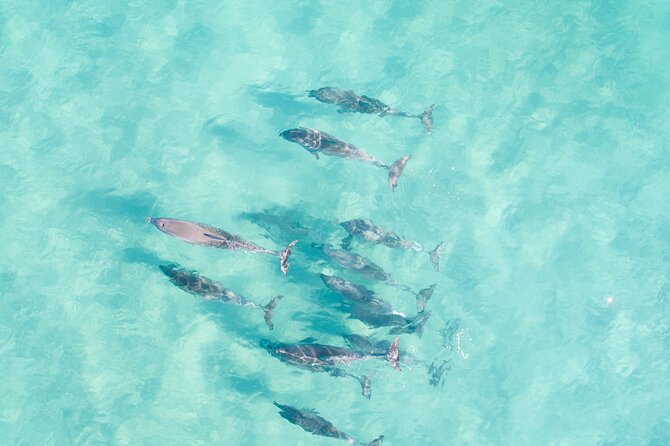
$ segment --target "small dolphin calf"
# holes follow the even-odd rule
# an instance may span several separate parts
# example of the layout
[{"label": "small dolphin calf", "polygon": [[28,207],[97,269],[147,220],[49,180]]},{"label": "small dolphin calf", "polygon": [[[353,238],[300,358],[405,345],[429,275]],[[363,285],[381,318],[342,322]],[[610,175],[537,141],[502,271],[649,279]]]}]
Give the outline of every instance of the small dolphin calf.
[{"label": "small dolphin calf", "polygon": [[300,410],[294,407],[273,402],[274,405],[280,409],[279,415],[291,423],[300,427],[304,430],[315,435],[346,440],[348,444],[359,446],[378,446],[382,444],[384,437],[383,435],[369,443],[361,443],[346,433],[338,429],[330,422],[320,416],[316,411],[309,409],[304,409]]},{"label": "small dolphin calf", "polygon": [[350,112],[354,112],[368,114],[377,114],[381,117],[387,116],[395,116],[421,119],[425,132],[430,135],[432,132],[433,121],[432,114],[435,104],[427,107],[423,113],[418,115],[400,111],[389,106],[376,99],[365,96],[358,96],[351,90],[347,90],[331,87],[323,87],[317,90],[309,90],[308,95],[321,102],[338,105],[341,108],[337,111],[341,113]]},{"label": "small dolphin calf", "polygon": [[177,287],[191,294],[203,297],[206,301],[218,301],[256,308],[263,310],[265,322],[271,331],[275,327],[271,321],[274,309],[283,296],[279,295],[274,297],[267,305],[262,306],[248,300],[232,291],[225,288],[220,284],[206,277],[200,275],[196,272],[185,269],[173,264],[168,265],[159,265],[161,270],[170,280]]},{"label": "small dolphin calf", "polygon": [[396,161],[392,165],[387,165],[356,147],[330,135],[324,132],[309,128],[300,127],[283,131],[279,135],[289,141],[299,144],[319,160],[319,153],[329,156],[333,156],[362,161],[383,168],[388,171],[388,182],[391,192],[396,188],[398,179],[402,173],[404,168],[411,155],[406,155]]},{"label": "small dolphin calf", "polygon": [[361,321],[372,328],[385,327],[392,327],[389,334],[416,333],[421,337],[423,327],[432,313],[424,311],[425,301],[415,317],[410,317],[393,309],[390,303],[376,296],[374,292],[361,285],[355,284],[339,277],[322,274],[320,276],[325,285],[345,298],[351,306],[350,317]]},{"label": "small dolphin calf", "polygon": [[397,336],[386,352],[363,352],[342,347],[319,344],[311,337],[294,344],[282,343],[277,343],[267,340],[261,340],[260,345],[268,351],[271,355],[288,364],[314,372],[326,372],[335,377],[351,377],[357,380],[361,386],[363,395],[369,399],[371,394],[369,377],[364,376],[358,377],[338,367],[355,361],[366,360],[373,358],[385,356],[390,365],[395,369],[400,370],[398,363],[399,349],[399,340]]},{"label": "small dolphin calf", "polygon": [[192,244],[210,246],[217,248],[235,250],[240,250],[250,252],[267,254],[279,257],[281,271],[286,275],[289,267],[288,258],[290,256],[292,247],[297,243],[297,240],[292,241],[285,249],[280,252],[264,248],[251,242],[246,241],[236,235],[227,232],[221,229],[198,223],[167,218],[147,218],[146,220],[151,223],[162,232]]},{"label": "small dolphin calf", "polygon": [[444,242],[442,241],[431,251],[426,251],[421,245],[414,241],[405,239],[400,237],[393,231],[387,231],[367,219],[352,219],[339,224],[341,225],[349,235],[342,240],[342,247],[349,251],[352,240],[355,236],[360,238],[365,241],[376,244],[381,244],[391,248],[410,249],[420,252],[426,252],[429,256],[432,263],[436,271],[439,271],[439,263],[440,257],[444,249]]}]

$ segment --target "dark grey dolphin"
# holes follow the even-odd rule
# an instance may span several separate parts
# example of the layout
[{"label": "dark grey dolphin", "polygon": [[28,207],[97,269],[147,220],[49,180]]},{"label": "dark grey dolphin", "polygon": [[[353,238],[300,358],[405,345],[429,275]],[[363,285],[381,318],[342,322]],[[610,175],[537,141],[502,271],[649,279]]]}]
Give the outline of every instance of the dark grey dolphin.
[{"label": "dark grey dolphin", "polygon": [[358,148],[326,133],[310,128],[298,127],[281,132],[279,135],[289,141],[299,144],[319,160],[319,153],[329,156],[333,156],[362,161],[383,168],[388,171],[388,183],[391,190],[393,191],[397,185],[397,181],[410,157],[410,155],[406,155],[396,161],[392,164],[388,165],[370,155]]},{"label": "dark grey dolphin", "polygon": [[376,352],[368,353],[347,348],[315,343],[315,339],[309,338],[296,343],[284,343],[261,340],[260,345],[268,351],[271,355],[288,364],[307,370],[315,372],[326,372],[335,377],[351,377],[357,380],[361,386],[363,395],[369,399],[371,394],[369,377],[364,376],[358,377],[338,367],[355,361],[366,360],[373,358],[385,357],[392,367],[399,370],[398,361],[398,336],[386,352]]},{"label": "dark grey dolphin", "polygon": [[227,232],[221,229],[198,223],[168,218],[147,218],[146,220],[151,223],[162,232],[192,244],[208,246],[224,249],[239,250],[250,252],[267,254],[279,257],[281,271],[286,275],[289,267],[288,258],[290,256],[292,247],[297,243],[297,240],[292,241],[285,249],[280,252],[264,248],[251,242],[246,241],[236,235]]},{"label": "dark grey dolphin", "polygon": [[280,409],[279,415],[291,423],[300,427],[307,432],[315,435],[346,440],[348,444],[359,446],[378,446],[382,444],[384,437],[383,435],[369,443],[362,443],[337,428],[330,422],[322,417],[315,411],[311,409],[304,409],[300,410],[291,406],[280,404],[275,401],[273,404]]},{"label": "dark grey dolphin", "polygon": [[376,244],[381,244],[391,248],[410,249],[419,252],[425,252],[429,255],[431,262],[436,270],[439,271],[439,264],[440,256],[444,249],[444,242],[442,241],[431,251],[426,251],[421,245],[414,241],[402,238],[392,231],[387,231],[367,219],[354,219],[339,223],[349,235],[342,240],[342,247],[349,251],[351,242],[354,236],[358,237],[365,241]]},{"label": "dark grey dolphin", "polygon": [[432,114],[435,104],[426,108],[422,114],[412,114],[397,110],[387,105],[376,99],[365,96],[358,96],[351,90],[347,90],[331,87],[323,87],[317,90],[311,90],[308,92],[309,96],[314,98],[321,102],[326,103],[334,104],[340,107],[338,112],[343,113],[354,112],[366,114],[377,114],[381,117],[387,116],[395,116],[421,119],[425,132],[430,135],[432,132],[433,121]]},{"label": "dark grey dolphin", "polygon": [[390,286],[399,288],[414,295],[416,298],[417,311],[421,311],[425,307],[425,303],[430,299],[435,288],[435,284],[416,292],[409,287],[399,283],[392,278],[390,274],[384,271],[382,267],[376,264],[369,259],[351,252],[334,248],[328,244],[319,245],[313,244],[314,247],[321,248],[322,252],[341,267],[355,272],[366,279],[383,282]]},{"label": "dark grey dolphin", "polygon": [[283,296],[279,295],[274,297],[267,305],[262,306],[246,299],[232,291],[223,287],[223,285],[208,278],[200,275],[195,271],[185,269],[173,264],[168,265],[159,265],[161,270],[170,280],[177,287],[189,293],[202,297],[208,301],[218,301],[256,308],[263,309],[265,322],[271,331],[274,326],[271,320],[274,309]]},{"label": "dark grey dolphin", "polygon": [[420,310],[415,317],[410,317],[393,309],[390,303],[380,298],[372,291],[361,285],[352,283],[342,278],[324,274],[320,274],[321,279],[327,287],[344,297],[350,305],[350,317],[361,321],[372,328],[385,327],[392,327],[389,334],[416,333],[420,336],[424,325],[432,313]]}]

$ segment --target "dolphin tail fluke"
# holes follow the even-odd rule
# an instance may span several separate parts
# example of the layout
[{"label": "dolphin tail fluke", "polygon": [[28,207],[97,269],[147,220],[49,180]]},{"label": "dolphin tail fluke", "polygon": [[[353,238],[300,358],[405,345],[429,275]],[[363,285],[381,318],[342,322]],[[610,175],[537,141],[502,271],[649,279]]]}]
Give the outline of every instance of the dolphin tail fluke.
[{"label": "dolphin tail fluke", "polygon": [[444,250],[444,241],[441,241],[432,251],[428,252],[429,257],[432,264],[436,271],[439,271],[439,264],[440,258]]},{"label": "dolphin tail fluke", "polygon": [[384,439],[384,435],[381,435],[376,439],[369,443],[368,444],[367,446],[378,446],[382,445]]},{"label": "dolphin tail fluke", "polygon": [[367,399],[371,399],[371,381],[369,377],[365,375],[362,376],[357,378],[361,386],[361,392],[363,396]]},{"label": "dolphin tail fluke", "polygon": [[264,318],[265,322],[271,331],[274,327],[272,321],[273,311],[277,304],[284,297],[281,295],[277,295],[266,305],[262,308],[264,312]]},{"label": "dolphin tail fluke", "polygon": [[280,267],[282,272],[286,275],[289,267],[288,259],[291,254],[291,251],[293,247],[298,241],[299,240],[293,240],[280,254]]},{"label": "dolphin tail fluke", "polygon": [[424,325],[431,315],[433,313],[429,312],[422,311],[412,318],[407,318],[407,325],[399,326],[395,327],[389,331],[390,334],[415,333],[420,337],[421,337]]},{"label": "dolphin tail fluke", "polygon": [[425,133],[429,135],[432,133],[433,122],[433,118],[432,114],[435,104],[430,105],[432,106],[427,107],[424,111],[419,117],[424,128]]},{"label": "dolphin tail fluke", "polygon": [[388,166],[389,175],[388,176],[388,184],[392,192],[397,185],[398,180],[403,171],[406,164],[409,160],[411,158],[410,155],[406,155],[394,162],[392,165]]},{"label": "dolphin tail fluke", "polygon": [[399,337],[400,336],[396,337],[386,353],[386,357],[390,365],[395,369],[399,371],[401,370],[399,364]]},{"label": "dolphin tail fluke", "polygon": [[431,298],[437,284],[433,284],[428,287],[421,290],[416,294],[416,298],[417,312],[423,312],[428,302]]}]

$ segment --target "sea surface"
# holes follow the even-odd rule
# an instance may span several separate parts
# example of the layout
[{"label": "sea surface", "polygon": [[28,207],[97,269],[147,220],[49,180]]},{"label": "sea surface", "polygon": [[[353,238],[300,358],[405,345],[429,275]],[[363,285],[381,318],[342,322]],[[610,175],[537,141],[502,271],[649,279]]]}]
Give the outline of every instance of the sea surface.
[{"label": "sea surface", "polygon": [[[272,402],[313,409],[365,445],[383,433],[386,445],[669,445],[670,433],[670,3],[649,1],[290,1],[0,1],[0,445],[339,445],[345,441],[311,435],[280,417]],[[416,313],[413,296],[399,288],[357,277],[315,253],[321,243],[337,247],[346,235],[338,222],[364,217],[430,249],[445,240],[439,273],[433,269],[425,253],[354,242],[352,250],[382,266],[397,282],[416,290],[437,283],[424,333],[400,336],[400,354],[413,357],[398,373],[381,358],[343,366],[346,371],[371,377],[372,398],[363,398],[357,381],[299,369],[278,360],[260,346],[261,340],[295,342],[311,337],[325,344],[346,346],[341,334],[357,334],[391,342],[387,328],[372,329],[341,311],[337,295],[326,289],[317,274],[339,274],[370,288],[407,315]],[[285,278],[275,257],[190,245],[157,231],[145,218],[162,216],[207,223],[274,250],[300,238]],[[326,155],[317,160],[299,146],[277,136],[280,131],[299,126],[321,129],[387,162],[412,155],[393,193],[382,168]],[[181,264],[262,305],[275,295],[285,295],[274,311],[274,330],[268,330],[258,309],[205,301],[174,286],[158,267]],[[351,89],[413,114],[435,103],[433,135],[425,135],[418,119],[336,112],[338,107],[309,98],[306,91],[327,86]]]}]

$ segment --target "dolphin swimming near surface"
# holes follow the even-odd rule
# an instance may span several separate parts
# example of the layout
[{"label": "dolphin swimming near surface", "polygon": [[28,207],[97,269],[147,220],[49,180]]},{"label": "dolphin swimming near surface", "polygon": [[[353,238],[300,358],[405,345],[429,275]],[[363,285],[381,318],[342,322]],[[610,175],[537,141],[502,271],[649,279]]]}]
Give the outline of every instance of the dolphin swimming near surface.
[{"label": "dolphin swimming near surface", "polygon": [[323,87],[316,90],[312,90],[308,91],[308,96],[314,98],[320,102],[334,104],[340,106],[339,113],[347,113],[354,112],[366,114],[377,114],[381,117],[388,116],[395,116],[420,119],[426,133],[430,135],[432,132],[433,121],[432,114],[435,104],[428,107],[419,115],[405,112],[397,110],[387,105],[376,99],[365,96],[358,96],[352,90],[348,90],[331,87]]},{"label": "dolphin swimming near surface", "polygon": [[315,410],[309,409],[298,409],[291,406],[280,404],[275,401],[273,404],[280,409],[279,415],[291,423],[300,427],[307,432],[321,436],[346,440],[348,444],[359,446],[378,446],[382,444],[384,437],[383,435],[369,443],[362,443],[337,428],[330,422],[320,416]]},{"label": "dolphin swimming near surface", "polygon": [[274,251],[244,240],[238,236],[227,232],[221,229],[198,223],[168,218],[147,218],[146,220],[151,223],[162,232],[192,244],[210,246],[217,248],[235,250],[240,250],[250,252],[267,254],[279,257],[281,271],[286,275],[289,267],[288,258],[291,254],[291,250],[298,240],[293,240],[283,251]]},{"label": "dolphin swimming near surface", "polygon": [[351,377],[357,380],[361,386],[363,395],[369,399],[371,394],[369,377],[364,376],[358,377],[338,367],[355,361],[366,360],[380,357],[384,357],[394,369],[400,370],[398,363],[399,349],[399,337],[396,338],[387,351],[367,353],[348,348],[319,344],[312,338],[308,338],[296,343],[288,343],[274,342],[267,340],[261,340],[260,345],[273,356],[286,363],[303,369],[315,372],[326,372],[335,377]]},{"label": "dolphin swimming near surface", "polygon": [[355,284],[339,277],[324,274],[320,274],[321,279],[327,287],[344,297],[350,305],[350,318],[359,320],[372,328],[385,327],[392,327],[389,334],[416,333],[421,336],[423,327],[432,313],[424,311],[425,301],[416,316],[410,317],[393,309],[390,303],[376,296],[374,292],[361,285]]},{"label": "dolphin swimming near surface", "polygon": [[342,247],[349,251],[352,239],[356,236],[365,241],[376,244],[381,244],[391,248],[410,249],[419,252],[426,252],[429,256],[432,263],[436,271],[439,271],[439,263],[440,257],[444,249],[444,241],[442,241],[431,251],[427,251],[418,243],[414,241],[402,238],[392,231],[387,231],[367,219],[353,219],[339,223],[349,235],[342,240]]},{"label": "dolphin swimming near surface", "polygon": [[411,157],[407,154],[390,165],[388,165],[377,159],[358,148],[324,132],[310,128],[298,127],[281,132],[279,135],[289,141],[299,144],[319,160],[319,153],[326,155],[361,161],[383,168],[388,171],[388,183],[392,192],[397,185],[398,179],[402,173],[406,164]]},{"label": "dolphin swimming near surface", "polygon": [[383,270],[383,268],[365,257],[344,250],[336,249],[327,243],[322,245],[313,243],[312,246],[316,248],[321,248],[322,252],[342,268],[350,270],[369,280],[373,280],[383,282],[390,286],[396,287],[412,294],[416,297],[416,301],[418,312],[425,306],[425,302],[430,299],[435,288],[434,284],[429,287],[416,292],[409,287],[398,282],[393,279],[390,274]]},{"label": "dolphin swimming near surface", "polygon": [[256,308],[263,310],[265,322],[271,331],[274,327],[272,320],[273,311],[279,301],[283,296],[279,295],[274,297],[267,305],[263,306],[250,301],[230,290],[225,288],[221,284],[203,276],[200,276],[197,272],[185,269],[173,264],[167,265],[158,265],[161,270],[170,280],[175,286],[191,294],[203,297],[206,301],[217,301]]}]

